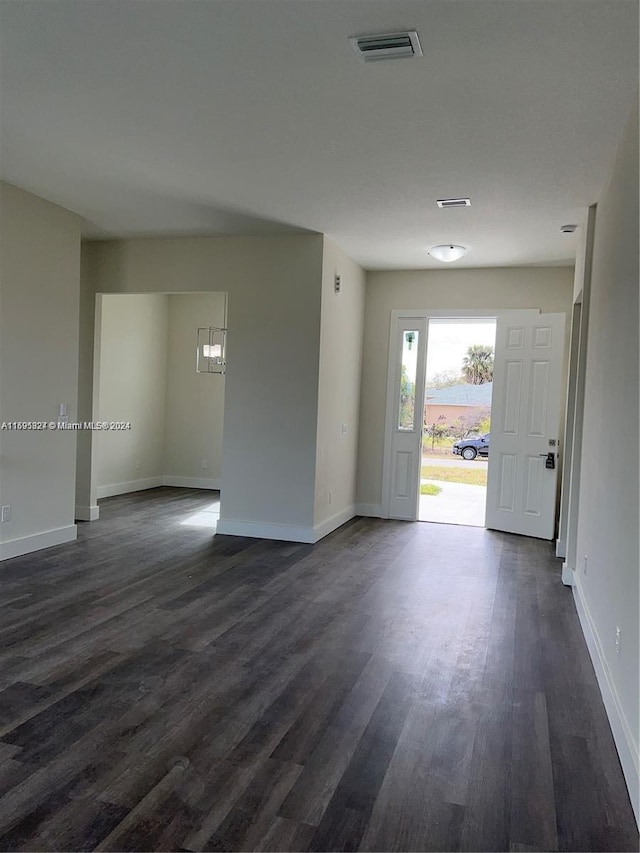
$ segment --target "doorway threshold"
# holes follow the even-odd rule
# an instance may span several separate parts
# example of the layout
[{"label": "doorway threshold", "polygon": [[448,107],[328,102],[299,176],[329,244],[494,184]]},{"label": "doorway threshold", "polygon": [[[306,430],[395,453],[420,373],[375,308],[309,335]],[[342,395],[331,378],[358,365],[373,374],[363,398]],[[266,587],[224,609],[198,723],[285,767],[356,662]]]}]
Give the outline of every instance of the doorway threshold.
[{"label": "doorway threshold", "polygon": [[418,518],[416,523],[433,524],[464,527],[468,528],[485,529],[485,524],[479,524],[467,523],[459,521],[434,521],[422,518]]}]

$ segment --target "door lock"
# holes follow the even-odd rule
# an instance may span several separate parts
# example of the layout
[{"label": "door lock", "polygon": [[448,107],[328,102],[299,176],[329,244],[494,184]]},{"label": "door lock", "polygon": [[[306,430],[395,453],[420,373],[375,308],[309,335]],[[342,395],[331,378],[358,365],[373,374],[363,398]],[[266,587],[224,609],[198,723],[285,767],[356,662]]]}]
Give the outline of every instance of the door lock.
[{"label": "door lock", "polygon": [[555,452],[547,452],[549,453],[543,453],[539,454],[541,457],[545,457],[545,468],[553,470],[555,469]]}]

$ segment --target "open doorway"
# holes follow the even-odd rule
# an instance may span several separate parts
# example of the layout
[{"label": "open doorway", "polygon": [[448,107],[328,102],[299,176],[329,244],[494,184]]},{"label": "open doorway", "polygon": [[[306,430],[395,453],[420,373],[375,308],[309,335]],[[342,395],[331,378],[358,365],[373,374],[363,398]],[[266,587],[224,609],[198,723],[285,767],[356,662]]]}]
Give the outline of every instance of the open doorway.
[{"label": "open doorway", "polygon": [[[184,493],[184,514],[176,523],[192,527],[206,527],[215,533],[220,510],[225,375],[197,371],[197,354],[207,356],[205,344],[200,354],[198,329],[226,326],[226,294],[219,292],[172,294],[104,294],[99,297],[96,321],[96,354],[94,366],[95,420],[118,428],[97,431],[94,436],[97,501],[162,487],[165,492],[157,492],[159,499],[165,494],[166,487],[192,490],[195,494]],[[211,499],[205,504],[201,502],[204,496]]]},{"label": "open doorway", "polygon": [[468,319],[456,318],[429,319],[428,326],[423,440],[422,445],[418,520],[425,521],[483,527],[485,523],[488,457],[489,453],[496,325],[496,318],[477,317]]}]

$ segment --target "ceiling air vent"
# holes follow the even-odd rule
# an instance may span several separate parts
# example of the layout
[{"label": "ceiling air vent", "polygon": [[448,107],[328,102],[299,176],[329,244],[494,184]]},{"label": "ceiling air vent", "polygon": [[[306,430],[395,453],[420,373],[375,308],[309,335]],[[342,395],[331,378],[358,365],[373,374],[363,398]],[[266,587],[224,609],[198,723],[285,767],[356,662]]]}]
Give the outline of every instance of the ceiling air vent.
[{"label": "ceiling air vent", "polygon": [[450,208],[469,207],[471,206],[471,202],[469,198],[451,198],[449,199],[438,199],[436,203],[439,208]]},{"label": "ceiling air vent", "polygon": [[400,58],[411,58],[423,55],[416,30],[394,33],[365,36],[350,37],[349,41],[356,52],[364,61],[370,61]]}]

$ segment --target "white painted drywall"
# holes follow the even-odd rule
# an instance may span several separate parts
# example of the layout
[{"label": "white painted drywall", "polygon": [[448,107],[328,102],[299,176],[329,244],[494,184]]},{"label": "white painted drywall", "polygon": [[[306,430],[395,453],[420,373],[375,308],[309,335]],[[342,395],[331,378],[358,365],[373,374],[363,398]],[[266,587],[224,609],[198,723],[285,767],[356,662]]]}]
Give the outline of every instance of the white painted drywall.
[{"label": "white painted drywall", "polygon": [[[278,237],[158,238],[83,243],[88,274],[82,285],[95,293],[175,293],[221,291],[228,292],[228,364],[225,393],[224,440],[222,480],[224,493],[218,530],[262,534],[305,539],[313,534],[323,238],[319,235]],[[92,482],[89,499],[92,504],[97,485]],[[92,476],[91,471],[82,470],[84,480]],[[89,389],[83,387],[83,398],[89,397]]]},{"label": "white painted drywall", "polygon": [[150,482],[160,485],[164,466],[165,410],[167,367],[168,296],[153,294],[107,295],[101,297],[100,358],[98,403],[97,417],[100,422],[130,422],[132,429],[100,431],[95,433],[98,470],[98,497],[135,490]]},{"label": "white painted drywall", "polygon": [[[224,305],[225,297],[223,293],[169,295],[168,300],[167,384],[164,458],[164,474],[188,486],[190,480],[203,484],[208,480],[210,486],[221,485],[222,461],[225,379],[224,375],[209,375],[196,373],[196,336],[198,327],[220,326],[224,325]],[[258,419],[255,428],[259,429]]]},{"label": "white painted drywall", "polygon": [[[69,421],[76,419],[78,343],[80,219],[69,212],[8,184],[0,183],[0,421],[57,421],[60,403],[67,403]],[[74,518],[76,433],[56,431],[5,431],[0,431],[0,503],[11,505],[11,521],[0,525],[0,543],[23,539],[23,545],[0,546],[0,557],[23,553],[53,541],[37,540],[38,536],[49,531],[66,531],[66,539],[75,538]]]},{"label": "white painted drywall", "polygon": [[[79,358],[77,384],[77,399],[78,421],[90,422],[98,407],[98,384],[93,382],[95,364],[99,358],[100,335],[95,336],[97,306],[93,286],[94,273],[92,265],[93,257],[92,253],[80,251],[80,294],[78,344]],[[87,429],[77,433],[75,515],[76,519],[86,521],[95,520],[100,516],[96,500],[97,467],[96,448],[93,433]],[[93,469],[93,483],[91,475]]]},{"label": "white painted drywall", "polygon": [[[357,458],[365,292],[365,273],[345,253],[329,240],[324,239],[319,377],[314,524],[316,528],[323,532],[345,521],[354,514],[356,496]],[[335,276],[340,275],[340,293],[335,292]]]},{"label": "white painted drywall", "polygon": [[521,268],[395,271],[371,272],[367,273],[358,475],[358,504],[373,507],[380,506],[382,498],[382,478],[387,375],[390,319],[392,309],[472,310],[538,308],[545,312],[571,312],[574,268]]},{"label": "white painted drywall", "polygon": [[[639,403],[639,309],[638,112],[636,107],[627,126],[608,188],[598,200],[594,241],[587,354],[585,408],[581,470],[577,557],[575,581],[596,638],[592,648],[600,659],[600,676],[607,680],[614,700],[607,709],[616,735],[615,715],[619,714],[634,762],[624,760],[625,749],[618,730],[618,748],[638,817],[638,734],[640,726],[639,693],[639,548],[638,531],[639,507],[638,446]],[[620,652],[616,654],[616,626],[621,629]],[[586,574],[583,556],[588,557]]]}]

